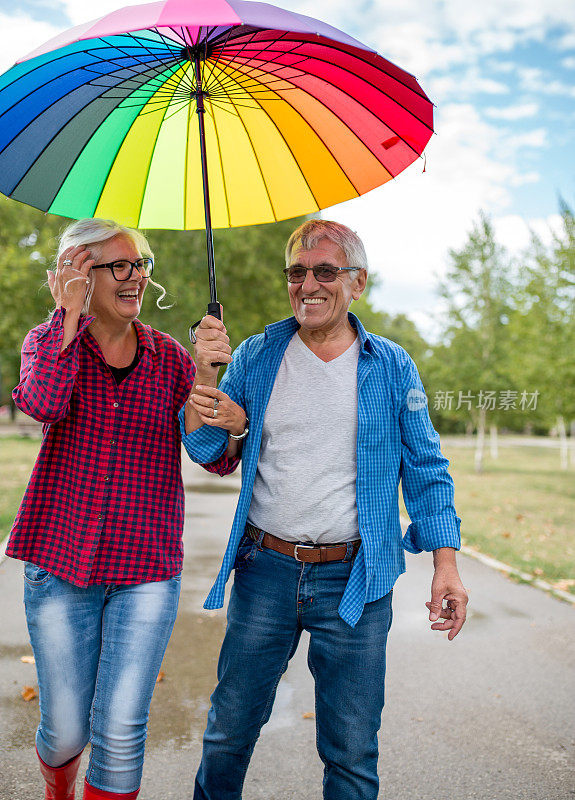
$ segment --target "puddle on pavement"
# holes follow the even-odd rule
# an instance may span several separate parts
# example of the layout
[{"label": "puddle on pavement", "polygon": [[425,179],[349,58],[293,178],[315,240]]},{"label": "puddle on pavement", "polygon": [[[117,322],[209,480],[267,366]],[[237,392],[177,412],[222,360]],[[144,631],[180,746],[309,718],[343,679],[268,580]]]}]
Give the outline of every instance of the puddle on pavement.
[{"label": "puddle on pavement", "polygon": [[205,728],[207,712],[210,704],[209,698],[216,684],[217,660],[226,625],[225,614],[211,616],[207,613],[192,613],[181,610],[162,667],[165,677],[156,687],[152,701],[149,724],[148,749],[167,747],[185,749],[193,742],[200,742]]},{"label": "puddle on pavement", "polygon": [[469,609],[467,615],[466,624],[477,622],[483,622],[488,619],[488,615],[482,612],[473,609]]},{"label": "puddle on pavement", "polygon": [[207,482],[203,483],[184,484],[184,488],[186,492],[196,493],[217,494],[239,494],[240,488],[234,485],[227,485],[224,483]]},{"label": "puddle on pavement", "polygon": [[30,646],[23,646],[20,644],[16,645],[0,645],[0,659],[6,658],[19,660],[23,656],[32,656],[32,650]]},{"label": "puddle on pavement", "polygon": [[507,606],[500,606],[499,608],[501,612],[506,615],[516,618],[520,618],[529,619],[530,615],[519,609]]}]

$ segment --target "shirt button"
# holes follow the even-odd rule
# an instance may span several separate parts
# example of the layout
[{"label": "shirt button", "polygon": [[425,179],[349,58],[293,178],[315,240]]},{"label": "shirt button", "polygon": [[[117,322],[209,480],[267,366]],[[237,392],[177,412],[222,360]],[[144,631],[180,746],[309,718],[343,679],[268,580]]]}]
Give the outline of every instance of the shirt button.
[{"label": "shirt button", "polygon": [[110,480],[110,476],[108,475],[107,474],[104,478],[104,481],[107,482]]},{"label": "shirt button", "polygon": [[114,408],[116,408],[120,405],[119,404],[118,402],[114,402],[113,405]]},{"label": "shirt button", "polygon": [[102,514],[98,514],[98,517],[96,517],[100,520],[104,518],[104,515]]},{"label": "shirt button", "polygon": [[116,444],[116,440],[114,439],[112,439],[111,442],[112,445],[115,445]]}]

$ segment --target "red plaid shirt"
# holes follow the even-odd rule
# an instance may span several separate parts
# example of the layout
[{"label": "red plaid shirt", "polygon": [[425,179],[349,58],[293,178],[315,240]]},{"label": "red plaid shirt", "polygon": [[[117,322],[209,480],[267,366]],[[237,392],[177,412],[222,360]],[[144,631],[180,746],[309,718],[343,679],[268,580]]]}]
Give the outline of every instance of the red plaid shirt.
[{"label": "red plaid shirt", "polygon": [[[98,345],[87,329],[93,317],[81,318],[78,334],[66,350],[60,353],[63,336],[63,311],[57,310],[50,321],[29,332],[22,347],[21,381],[12,394],[20,410],[44,423],[42,446],[12,530],[6,554],[33,563],[78,586],[109,583],[128,584],[166,580],[182,569],[183,551],[184,490],[181,475],[181,438],[177,414],[189,394],[196,368],[189,353],[168,335],[136,321],[139,345],[139,363],[118,387]],[[225,455],[205,469],[222,474],[230,472],[231,464]]]}]

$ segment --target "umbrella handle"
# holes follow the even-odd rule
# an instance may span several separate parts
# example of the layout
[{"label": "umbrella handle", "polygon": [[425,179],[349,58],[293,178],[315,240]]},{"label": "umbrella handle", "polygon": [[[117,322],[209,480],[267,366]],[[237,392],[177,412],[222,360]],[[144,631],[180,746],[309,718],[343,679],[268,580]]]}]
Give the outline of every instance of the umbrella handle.
[{"label": "umbrella handle", "polygon": [[[209,302],[208,305],[207,314],[215,317],[219,320],[223,319],[222,318],[222,305],[218,302]],[[226,365],[222,362],[212,362],[211,367],[220,367]]]},{"label": "umbrella handle", "polygon": [[[219,302],[209,302],[207,313],[212,316],[220,320],[222,319],[222,308]],[[190,341],[194,346],[196,342],[195,329],[201,322],[201,319],[189,326],[188,333]],[[212,362],[211,367],[217,367],[224,366],[224,362]]]}]

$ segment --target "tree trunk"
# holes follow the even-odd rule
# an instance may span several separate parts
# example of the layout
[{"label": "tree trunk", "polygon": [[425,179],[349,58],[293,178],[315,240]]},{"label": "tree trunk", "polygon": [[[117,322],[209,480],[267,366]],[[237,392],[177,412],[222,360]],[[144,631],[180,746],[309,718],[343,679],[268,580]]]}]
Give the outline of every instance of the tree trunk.
[{"label": "tree trunk", "polygon": [[568,442],[564,417],[560,414],[557,418],[557,429],[560,442],[560,451],[561,469],[565,470],[568,469]]},{"label": "tree trunk", "polygon": [[477,428],[477,434],[475,456],[475,471],[479,473],[483,471],[483,460],[484,450],[485,432],[486,410],[482,407],[479,411],[479,416]]},{"label": "tree trunk", "polygon": [[493,459],[496,460],[498,459],[498,429],[497,425],[493,424],[490,427],[490,454]]},{"label": "tree trunk", "polygon": [[572,420],[570,424],[570,450],[569,448],[570,456],[570,462],[571,466],[575,466],[575,420]]}]

